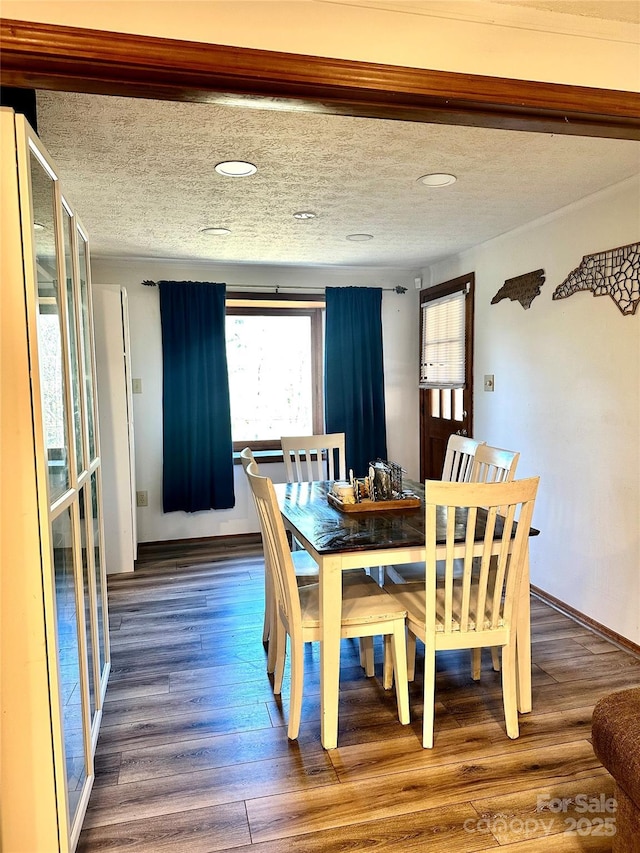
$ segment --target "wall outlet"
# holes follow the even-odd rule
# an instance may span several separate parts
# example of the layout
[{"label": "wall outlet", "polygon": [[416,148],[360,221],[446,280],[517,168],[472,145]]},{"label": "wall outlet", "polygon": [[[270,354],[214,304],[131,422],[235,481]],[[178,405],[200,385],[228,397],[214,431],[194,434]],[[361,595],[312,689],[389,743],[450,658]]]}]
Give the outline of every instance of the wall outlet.
[{"label": "wall outlet", "polygon": [[148,506],[148,493],[145,489],[145,491],[136,491],[136,503],[137,507],[144,507]]},{"label": "wall outlet", "polygon": [[137,394],[142,394],[142,378],[132,378],[132,393]]},{"label": "wall outlet", "polygon": [[488,392],[492,392],[495,390],[494,381],[494,374],[484,375],[484,391]]}]

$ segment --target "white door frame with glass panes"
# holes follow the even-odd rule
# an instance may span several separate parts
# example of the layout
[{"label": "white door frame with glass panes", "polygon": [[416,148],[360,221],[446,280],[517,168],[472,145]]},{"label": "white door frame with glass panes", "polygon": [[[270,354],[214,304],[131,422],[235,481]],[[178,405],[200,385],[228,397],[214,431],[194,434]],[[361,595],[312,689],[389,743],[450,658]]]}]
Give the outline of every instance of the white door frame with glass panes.
[{"label": "white door frame with glass panes", "polygon": [[3,107],[0,111],[2,202],[1,374],[2,480],[1,494],[3,587],[1,603],[2,665],[0,669],[3,735],[1,744],[2,780],[12,782],[2,786],[2,850],[74,851],[94,779],[94,758],[109,670],[108,619],[104,563],[100,457],[97,424],[89,252],[87,236],[60,186],[55,164],[24,118]]}]

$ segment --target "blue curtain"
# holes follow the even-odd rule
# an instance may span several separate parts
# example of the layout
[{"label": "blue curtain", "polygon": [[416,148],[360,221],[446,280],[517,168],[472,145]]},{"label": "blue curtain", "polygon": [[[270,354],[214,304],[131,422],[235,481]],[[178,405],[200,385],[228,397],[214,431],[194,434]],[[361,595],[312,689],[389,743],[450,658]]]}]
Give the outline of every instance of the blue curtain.
[{"label": "blue curtain", "polygon": [[387,457],[383,361],[382,321],[381,317],[382,291],[378,288],[326,288],[325,375],[325,419],[327,432],[345,432],[347,467],[353,469],[355,477],[368,475],[368,461]]},{"label": "blue curtain", "polygon": [[229,391],[225,339],[225,284],[159,281],[163,359],[163,512],[179,511],[194,512],[202,510],[231,508],[235,505]]}]

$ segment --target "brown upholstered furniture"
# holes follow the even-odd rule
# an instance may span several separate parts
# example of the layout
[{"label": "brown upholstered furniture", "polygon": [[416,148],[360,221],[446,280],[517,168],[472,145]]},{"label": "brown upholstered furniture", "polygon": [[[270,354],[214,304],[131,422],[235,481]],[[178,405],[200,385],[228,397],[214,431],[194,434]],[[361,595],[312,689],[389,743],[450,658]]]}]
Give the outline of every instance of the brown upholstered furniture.
[{"label": "brown upholstered furniture", "polygon": [[593,747],[596,755],[613,778],[616,784],[617,811],[616,816],[616,834],[613,839],[612,853],[640,853],[640,687],[613,693],[599,700],[594,709],[592,724]]}]

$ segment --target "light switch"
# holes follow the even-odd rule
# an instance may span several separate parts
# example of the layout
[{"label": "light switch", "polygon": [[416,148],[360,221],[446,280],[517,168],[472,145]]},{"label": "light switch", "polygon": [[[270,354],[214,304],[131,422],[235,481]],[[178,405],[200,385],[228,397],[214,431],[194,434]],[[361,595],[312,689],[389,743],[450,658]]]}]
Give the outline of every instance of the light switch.
[{"label": "light switch", "polygon": [[142,394],[142,380],[139,378],[132,378],[132,392],[135,394]]},{"label": "light switch", "polygon": [[489,374],[484,376],[484,390],[488,392],[494,392],[494,374]]}]

